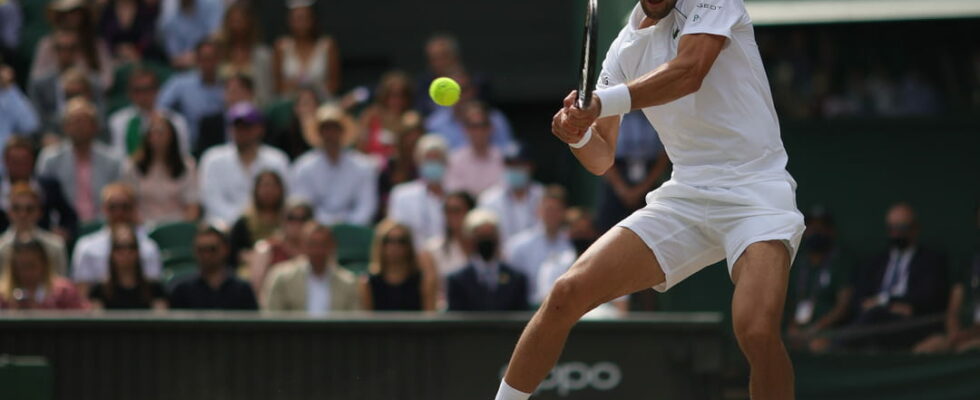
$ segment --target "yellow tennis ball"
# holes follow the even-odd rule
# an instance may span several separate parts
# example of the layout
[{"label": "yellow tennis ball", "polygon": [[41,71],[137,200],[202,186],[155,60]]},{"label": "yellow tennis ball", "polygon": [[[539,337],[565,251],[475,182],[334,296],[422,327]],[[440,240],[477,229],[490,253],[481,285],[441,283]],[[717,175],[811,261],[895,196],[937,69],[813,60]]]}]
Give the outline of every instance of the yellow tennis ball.
[{"label": "yellow tennis ball", "polygon": [[430,96],[435,103],[442,106],[453,106],[460,98],[461,89],[458,83],[452,79],[447,77],[441,77],[432,81],[429,90]]}]

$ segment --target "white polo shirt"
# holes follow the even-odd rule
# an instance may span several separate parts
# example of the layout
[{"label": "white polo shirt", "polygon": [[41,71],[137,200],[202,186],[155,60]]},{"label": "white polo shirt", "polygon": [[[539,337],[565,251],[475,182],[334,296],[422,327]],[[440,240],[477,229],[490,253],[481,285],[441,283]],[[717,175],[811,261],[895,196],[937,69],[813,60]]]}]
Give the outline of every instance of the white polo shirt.
[{"label": "white polo shirt", "polygon": [[636,5],[628,22],[611,46],[606,56],[597,86],[603,88],[634,80],[676,57],[680,40],[684,35],[702,33],[724,36],[728,39],[698,91],[666,104],[643,109],[644,113],[656,129],[673,164],[672,179],[691,186],[733,186],[766,180],[791,179],[785,169],[787,157],[780,138],[779,126],[763,64],[755,40],[752,24],[741,0],[678,0],[674,10],[654,26],[638,29],[645,16],[640,5]]}]

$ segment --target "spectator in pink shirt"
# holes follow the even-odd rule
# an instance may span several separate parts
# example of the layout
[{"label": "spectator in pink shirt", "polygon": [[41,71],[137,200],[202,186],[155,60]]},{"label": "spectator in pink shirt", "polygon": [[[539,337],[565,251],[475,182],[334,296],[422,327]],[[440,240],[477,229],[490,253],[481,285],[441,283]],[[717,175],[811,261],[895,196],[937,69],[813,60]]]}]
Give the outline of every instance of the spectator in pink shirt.
[{"label": "spectator in pink shirt", "polygon": [[43,245],[35,239],[29,237],[14,244],[9,262],[3,270],[3,274],[0,278],[0,309],[87,309],[88,304],[75,288],[70,281],[54,272]]},{"label": "spectator in pink shirt", "polygon": [[469,139],[469,145],[452,152],[449,159],[448,172],[445,183],[447,191],[463,190],[477,198],[485,190],[499,183],[504,175],[504,158],[500,150],[491,145],[491,123],[486,105],[475,101],[463,105],[462,114],[465,129]]}]

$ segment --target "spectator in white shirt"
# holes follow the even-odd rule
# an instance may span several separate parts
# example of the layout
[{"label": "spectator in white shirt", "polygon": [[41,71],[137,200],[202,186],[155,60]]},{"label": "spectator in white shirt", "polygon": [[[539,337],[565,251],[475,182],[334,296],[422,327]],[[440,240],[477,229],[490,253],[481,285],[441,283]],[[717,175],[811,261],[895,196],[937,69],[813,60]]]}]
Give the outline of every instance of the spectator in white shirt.
[{"label": "spectator in white shirt", "polygon": [[341,109],[328,104],[317,111],[317,120],[321,143],[320,148],[309,152],[296,160],[290,175],[290,184],[291,194],[309,201],[314,207],[316,221],[327,225],[342,223],[361,225],[369,225],[375,215],[377,204],[377,175],[374,165],[364,156],[356,151],[345,148],[345,138],[353,133],[356,128],[351,120]]},{"label": "spectator in white shirt", "polygon": [[452,152],[449,161],[449,169],[445,183],[448,191],[465,190],[475,197],[479,197],[482,192],[500,182],[504,174],[504,165],[502,152],[491,144],[491,122],[485,105],[475,101],[462,106],[461,111],[465,129],[470,139],[469,145]]},{"label": "spectator in white shirt", "polygon": [[425,242],[441,235],[444,228],[443,201],[445,192],[443,188],[443,179],[445,175],[447,155],[447,142],[441,137],[433,134],[429,134],[420,139],[416,146],[415,153],[416,162],[419,167],[418,179],[395,186],[389,198],[387,214],[389,218],[409,227],[412,231],[416,247],[421,247]]},{"label": "spectator in white shirt", "polygon": [[[136,209],[136,196],[133,188],[121,183],[114,183],[106,186],[102,191],[102,205],[106,219],[106,225],[100,230],[80,238],[77,242],[73,251],[72,262],[72,279],[79,288],[81,293],[88,293],[89,285],[107,280],[109,275],[109,257],[111,250],[111,228],[118,225],[136,225],[139,220]],[[136,228],[139,245],[139,252],[144,275],[147,279],[154,280],[159,278],[162,266],[159,248],[155,242],[148,237],[145,229]]]},{"label": "spectator in white shirt", "polygon": [[287,156],[281,151],[261,143],[264,133],[263,116],[252,103],[240,103],[233,106],[228,113],[228,119],[232,125],[233,142],[213,147],[203,154],[199,171],[200,193],[206,213],[206,217],[211,223],[226,226],[237,219],[248,204],[255,176],[262,171],[271,170],[286,177],[289,165]]},{"label": "spectator in white shirt", "polygon": [[521,232],[537,225],[540,221],[538,217],[538,210],[545,191],[543,185],[531,179],[534,165],[526,145],[521,150],[507,157],[505,163],[504,181],[486,191],[479,197],[478,207],[491,210],[499,216],[499,227],[501,238],[506,241]]},{"label": "spectator in white shirt", "polygon": [[159,113],[169,120],[176,130],[180,145],[181,155],[189,155],[190,151],[187,121],[179,114],[166,110],[156,108],[156,99],[159,92],[159,79],[151,69],[138,68],[131,73],[128,83],[127,95],[132,104],[113,113],[109,118],[109,129],[111,137],[111,145],[122,157],[128,157],[137,151],[145,138],[149,127],[151,118],[155,113]]},{"label": "spectator in white shirt", "polygon": [[543,266],[547,264],[552,271],[559,272],[558,276],[570,267],[576,258],[576,250],[564,226],[566,207],[566,190],[558,185],[548,185],[538,210],[541,220],[540,224],[516,235],[505,244],[505,257],[509,265],[522,272],[528,279],[528,304],[540,304],[553,286],[553,282],[546,279],[539,282],[539,273],[543,272]]}]

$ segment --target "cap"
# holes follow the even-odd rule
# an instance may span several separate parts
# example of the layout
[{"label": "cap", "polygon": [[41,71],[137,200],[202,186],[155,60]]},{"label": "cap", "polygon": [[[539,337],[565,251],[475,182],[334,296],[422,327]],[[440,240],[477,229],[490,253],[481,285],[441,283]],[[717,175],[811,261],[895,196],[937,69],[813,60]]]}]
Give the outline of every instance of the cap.
[{"label": "cap", "polygon": [[262,113],[255,106],[255,105],[249,102],[239,102],[232,106],[226,113],[226,119],[231,123],[243,123],[251,125],[262,123],[264,119]]}]

